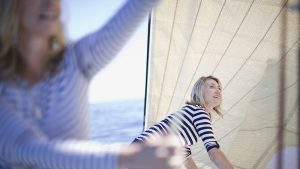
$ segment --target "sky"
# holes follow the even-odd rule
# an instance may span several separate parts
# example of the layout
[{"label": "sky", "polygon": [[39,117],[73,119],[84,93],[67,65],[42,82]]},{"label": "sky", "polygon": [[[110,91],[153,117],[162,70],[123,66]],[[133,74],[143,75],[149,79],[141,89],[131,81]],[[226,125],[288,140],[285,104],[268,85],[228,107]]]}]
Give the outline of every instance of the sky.
[{"label": "sky", "polygon": [[[146,65],[147,35],[147,26],[148,22],[146,17],[145,20],[138,30],[119,54],[108,66],[96,75],[90,86],[89,99],[90,103],[95,103],[117,101],[132,99],[143,99],[145,91]],[[62,0],[62,21],[64,22],[65,30],[67,37],[73,41],[77,40],[89,33],[99,29],[116,11],[119,8],[127,1],[125,0],[91,0],[87,1],[79,0]]]}]

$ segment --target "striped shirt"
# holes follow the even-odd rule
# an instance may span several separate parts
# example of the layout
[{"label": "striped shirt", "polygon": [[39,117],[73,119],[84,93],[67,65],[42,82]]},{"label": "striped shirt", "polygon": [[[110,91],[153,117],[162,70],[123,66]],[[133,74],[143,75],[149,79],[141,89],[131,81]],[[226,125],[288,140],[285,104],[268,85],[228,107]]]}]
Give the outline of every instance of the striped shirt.
[{"label": "striped shirt", "polygon": [[213,148],[219,148],[219,145],[215,139],[212,127],[210,118],[207,112],[205,112],[203,108],[199,106],[189,105],[191,104],[185,104],[181,109],[174,113],[168,116],[167,117],[143,132],[137,137],[135,139],[133,142],[141,142],[146,141],[150,139],[154,139],[159,136],[165,136],[171,134],[177,136],[185,150],[185,156],[187,157],[192,154],[189,146],[193,145],[198,142],[198,140],[200,137],[207,151]]},{"label": "striped shirt", "polygon": [[33,85],[29,85],[25,80],[19,77],[14,78],[13,81],[0,81],[0,169],[4,168],[23,169],[40,169],[44,168],[51,169],[113,169],[117,167],[118,153],[119,146],[107,146],[91,141],[87,141],[89,116],[88,112],[88,88],[91,80],[97,72],[98,72],[112,60],[128,40],[145,17],[147,17],[151,9],[159,0],[130,0],[102,28],[95,32],[90,34],[76,42],[71,43],[67,46],[62,60],[58,67],[58,71],[55,75],[49,76],[45,75],[41,81]]}]

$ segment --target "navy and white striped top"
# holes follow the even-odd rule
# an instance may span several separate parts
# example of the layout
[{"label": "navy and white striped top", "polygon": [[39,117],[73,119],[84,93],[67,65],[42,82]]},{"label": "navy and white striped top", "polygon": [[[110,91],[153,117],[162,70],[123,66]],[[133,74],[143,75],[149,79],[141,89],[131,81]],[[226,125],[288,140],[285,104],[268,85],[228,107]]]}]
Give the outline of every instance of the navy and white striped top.
[{"label": "navy and white striped top", "polygon": [[117,167],[118,153],[119,146],[105,146],[95,142],[87,141],[88,127],[88,87],[92,77],[111,61],[124,45],[144,18],[148,16],[150,10],[159,0],[130,0],[102,28],[95,32],[90,34],[78,41],[67,46],[63,59],[58,68],[58,72],[52,76],[45,75],[41,81],[31,87],[23,78],[15,78],[12,82],[0,81],[0,168],[27,169],[40,169],[45,168],[50,169],[114,169]]},{"label": "navy and white striped top", "polygon": [[134,142],[146,141],[150,139],[154,139],[159,136],[164,136],[172,134],[178,137],[182,145],[185,146],[185,157],[191,155],[191,151],[189,147],[197,142],[200,137],[207,151],[213,148],[219,148],[219,145],[215,139],[212,127],[210,118],[207,112],[205,112],[203,108],[199,106],[189,105],[191,104],[185,104],[181,109],[174,113],[168,116],[167,117],[143,132],[139,136],[135,138]]}]

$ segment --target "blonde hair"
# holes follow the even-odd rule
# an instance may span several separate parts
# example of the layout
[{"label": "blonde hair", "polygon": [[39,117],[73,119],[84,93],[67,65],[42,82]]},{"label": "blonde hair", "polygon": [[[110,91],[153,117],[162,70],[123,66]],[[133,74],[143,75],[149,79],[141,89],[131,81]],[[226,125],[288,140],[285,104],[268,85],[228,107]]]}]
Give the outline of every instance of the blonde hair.
[{"label": "blonde hair", "polygon": [[[206,109],[205,102],[203,94],[203,90],[205,82],[209,79],[211,79],[217,82],[220,87],[221,85],[220,80],[217,78],[211,75],[209,76],[203,76],[198,79],[194,85],[191,92],[190,96],[190,100],[185,103],[189,104],[202,106],[205,110]],[[219,105],[213,108],[213,109],[218,115],[222,117],[221,109],[221,105]]]},{"label": "blonde hair", "polygon": [[[18,35],[20,26],[20,22],[19,18],[20,14],[20,0],[0,0],[0,80],[7,80],[11,78],[18,73],[19,70],[22,65],[22,62],[18,52],[17,51]],[[47,69],[51,74],[56,70],[57,66],[61,59],[65,46],[65,40],[63,34],[63,28],[62,23],[59,30],[50,40],[49,38],[49,43],[51,50],[48,54],[48,62]]]}]

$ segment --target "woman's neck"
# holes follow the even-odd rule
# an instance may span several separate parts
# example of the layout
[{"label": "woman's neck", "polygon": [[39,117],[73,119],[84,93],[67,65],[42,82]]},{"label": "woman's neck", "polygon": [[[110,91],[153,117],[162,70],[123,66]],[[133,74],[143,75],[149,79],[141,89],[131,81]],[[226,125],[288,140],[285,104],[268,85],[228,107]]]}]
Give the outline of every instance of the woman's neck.
[{"label": "woman's neck", "polygon": [[205,105],[205,110],[209,113],[211,113],[212,112],[214,107],[209,105]]},{"label": "woman's neck", "polygon": [[43,76],[46,70],[47,58],[47,56],[49,48],[49,44],[47,38],[43,37],[29,36],[24,36],[20,38],[20,42],[18,45],[18,50],[20,54],[22,61],[23,64],[21,68],[21,74],[28,82],[33,84],[34,83],[38,82]]}]

